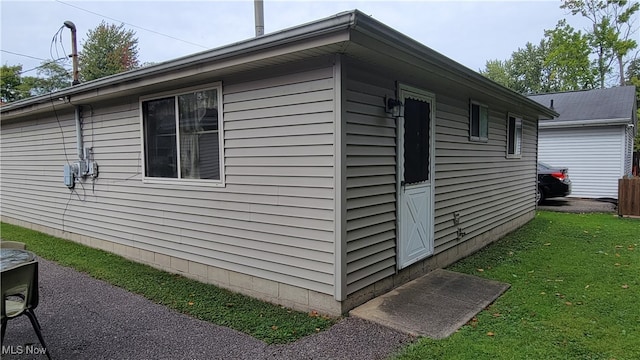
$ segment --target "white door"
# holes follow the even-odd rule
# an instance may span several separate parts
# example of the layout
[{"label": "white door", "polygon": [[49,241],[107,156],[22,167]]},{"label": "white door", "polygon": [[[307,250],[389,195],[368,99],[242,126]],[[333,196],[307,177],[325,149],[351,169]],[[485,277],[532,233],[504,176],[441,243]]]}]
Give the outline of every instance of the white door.
[{"label": "white door", "polygon": [[403,113],[398,119],[397,179],[398,237],[398,268],[400,269],[433,254],[434,246],[433,210],[434,204],[435,127],[433,120],[435,116],[435,99],[433,95],[412,87],[401,85],[399,91],[399,98],[403,104]]}]

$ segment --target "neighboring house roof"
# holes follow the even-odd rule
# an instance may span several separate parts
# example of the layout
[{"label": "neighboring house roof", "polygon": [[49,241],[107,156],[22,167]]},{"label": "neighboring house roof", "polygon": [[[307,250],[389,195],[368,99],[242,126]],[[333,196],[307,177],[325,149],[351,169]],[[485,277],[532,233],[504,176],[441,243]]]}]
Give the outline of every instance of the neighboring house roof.
[{"label": "neighboring house roof", "polygon": [[635,86],[623,86],[611,88],[535,95],[529,96],[529,98],[558,112],[559,116],[553,119],[540,120],[540,128],[549,127],[596,126],[608,125],[637,124],[637,104]]},{"label": "neighboring house roof", "polygon": [[142,89],[163,86],[182,86],[194,81],[201,81],[243,71],[336,53],[344,54],[367,62],[393,67],[405,67],[417,71],[427,71],[435,73],[445,82],[456,82],[463,83],[489,94],[495,99],[513,105],[534,108],[540,116],[555,117],[557,113],[488,79],[476,72],[446,57],[357,10],[353,10],[309,23],[158,64],[99,79],[67,88],[54,93],[30,98],[2,106],[0,121],[9,121],[13,118],[50,111],[53,104],[56,109],[72,104],[138,94]]}]

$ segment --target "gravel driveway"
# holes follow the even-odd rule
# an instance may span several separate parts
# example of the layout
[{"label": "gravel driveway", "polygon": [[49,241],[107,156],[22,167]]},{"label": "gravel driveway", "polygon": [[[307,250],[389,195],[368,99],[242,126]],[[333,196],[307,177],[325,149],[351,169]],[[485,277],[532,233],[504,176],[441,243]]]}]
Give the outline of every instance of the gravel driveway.
[{"label": "gravel driveway", "polygon": [[[286,345],[268,345],[248,335],[231,329],[195,319],[154,303],[142,297],[52,262],[40,259],[40,280],[41,302],[35,312],[43,329],[43,336],[53,358],[66,360],[83,359],[204,359],[385,359],[402,346],[414,340],[412,337],[372,323],[354,318],[346,318],[326,331],[312,335]],[[3,348],[2,359],[46,359],[45,355],[27,355],[28,344],[34,344],[37,350],[40,345],[27,317],[23,316],[9,321]]]},{"label": "gravel driveway", "polygon": [[588,199],[565,197],[567,198],[553,198],[545,200],[542,204],[538,206],[538,210],[542,210],[575,213],[592,213],[596,212],[605,213],[613,213],[617,212],[617,201],[614,199]]}]

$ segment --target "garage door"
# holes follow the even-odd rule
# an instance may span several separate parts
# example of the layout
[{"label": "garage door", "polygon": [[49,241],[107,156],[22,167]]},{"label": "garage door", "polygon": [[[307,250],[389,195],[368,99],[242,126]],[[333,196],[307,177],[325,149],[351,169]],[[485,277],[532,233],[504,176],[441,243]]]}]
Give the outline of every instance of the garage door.
[{"label": "garage door", "polygon": [[617,198],[618,180],[623,174],[624,164],[624,131],[622,127],[612,126],[608,127],[594,127],[551,129],[539,129],[539,149],[538,160],[554,166],[569,167],[569,175],[572,182],[572,196],[588,198]]}]

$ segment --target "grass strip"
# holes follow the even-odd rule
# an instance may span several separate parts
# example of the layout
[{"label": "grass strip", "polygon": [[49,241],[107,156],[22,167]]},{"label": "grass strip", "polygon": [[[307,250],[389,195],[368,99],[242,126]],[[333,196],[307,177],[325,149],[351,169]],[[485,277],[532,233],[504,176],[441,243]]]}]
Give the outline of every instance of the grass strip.
[{"label": "grass strip", "polygon": [[509,283],[512,287],[494,303],[449,338],[441,340],[422,339],[400,352],[397,359],[602,359],[640,359],[640,311],[638,306],[640,297],[640,220],[619,218],[610,214],[572,214],[548,212],[539,212],[534,220],[496,243],[453,265],[448,269]]},{"label": "grass strip", "polygon": [[42,258],[54,261],[63,266],[74,268],[91,276],[145,297],[152,301],[205,321],[235,329],[253,336],[269,344],[290,342],[328,328],[335,323],[336,319],[295,311],[223,289],[178,275],[159,270],[149,266],[131,261],[111,253],[3,222],[0,226],[0,233],[4,240],[18,241],[26,243],[28,248]]}]

